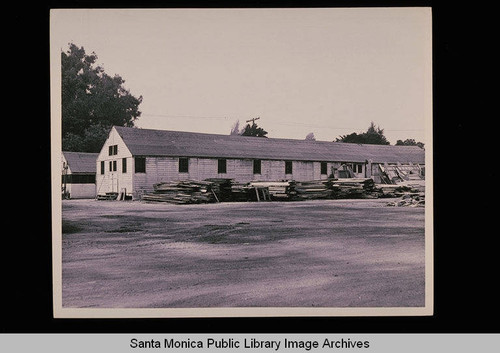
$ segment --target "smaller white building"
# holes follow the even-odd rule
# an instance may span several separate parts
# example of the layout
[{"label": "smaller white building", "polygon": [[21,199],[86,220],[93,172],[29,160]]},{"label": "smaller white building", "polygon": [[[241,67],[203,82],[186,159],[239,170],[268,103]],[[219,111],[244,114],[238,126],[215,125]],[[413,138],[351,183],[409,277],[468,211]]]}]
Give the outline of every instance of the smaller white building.
[{"label": "smaller white building", "polygon": [[70,152],[63,151],[61,156],[62,178],[62,197],[68,199],[73,199],[96,198],[96,160],[99,153]]}]

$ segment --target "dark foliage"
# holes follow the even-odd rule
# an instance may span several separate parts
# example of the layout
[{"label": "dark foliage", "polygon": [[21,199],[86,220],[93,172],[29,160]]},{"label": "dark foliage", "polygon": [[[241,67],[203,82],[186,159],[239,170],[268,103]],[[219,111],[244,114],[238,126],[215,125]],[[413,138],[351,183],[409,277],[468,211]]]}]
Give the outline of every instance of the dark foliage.
[{"label": "dark foliage", "polygon": [[83,47],[78,47],[70,42],[68,52],[61,52],[62,82],[62,140],[63,150],[69,151],[92,152],[99,152],[112,126],[122,126],[133,127],[135,121],[142,113],[137,109],[142,101],[142,96],[135,98],[123,85],[125,81],[118,75],[112,77],[106,74],[103,68],[95,65],[98,57],[95,53],[87,55]]}]

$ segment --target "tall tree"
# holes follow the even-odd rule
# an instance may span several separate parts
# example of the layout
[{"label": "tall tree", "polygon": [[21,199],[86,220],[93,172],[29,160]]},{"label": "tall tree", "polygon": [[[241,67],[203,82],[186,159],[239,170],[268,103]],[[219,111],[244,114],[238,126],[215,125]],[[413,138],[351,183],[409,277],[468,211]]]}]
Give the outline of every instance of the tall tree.
[{"label": "tall tree", "polygon": [[370,144],[389,145],[390,143],[383,134],[384,130],[374,124],[374,122],[371,122],[370,126],[365,133],[358,134],[354,132],[348,135],[343,135],[336,139],[336,142],[356,143],[365,144]]},{"label": "tall tree", "polygon": [[313,141],[317,140],[316,139],[313,132],[312,132],[308,134],[307,134],[305,138],[305,140]]},{"label": "tall tree", "polygon": [[262,137],[267,138],[267,133],[269,133],[262,128],[257,126],[257,125],[253,120],[252,125],[248,124],[244,127],[241,133],[241,136],[249,136]]},{"label": "tall tree", "polygon": [[141,114],[138,108],[142,100],[142,96],[134,97],[123,85],[125,81],[118,75],[110,76],[105,73],[103,68],[95,64],[98,56],[94,53],[87,55],[83,47],[79,47],[69,42],[69,49],[61,54],[62,82],[62,140],[63,150],[87,152],[99,152],[104,143],[109,130],[113,125],[133,127],[136,120]]},{"label": "tall tree", "polygon": [[396,145],[413,146],[417,146],[423,149],[424,149],[424,143],[420,142],[416,142],[415,139],[407,139],[403,141],[401,140],[397,140]]},{"label": "tall tree", "polygon": [[240,134],[239,127],[239,120],[237,120],[233,125],[230,132],[230,135],[238,135]]}]

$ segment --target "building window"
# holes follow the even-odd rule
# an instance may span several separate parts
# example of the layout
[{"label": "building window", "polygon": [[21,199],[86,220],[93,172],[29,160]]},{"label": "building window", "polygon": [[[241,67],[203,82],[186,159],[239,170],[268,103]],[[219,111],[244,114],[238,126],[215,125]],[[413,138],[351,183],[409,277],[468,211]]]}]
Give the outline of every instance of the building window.
[{"label": "building window", "polygon": [[362,164],[353,164],[353,168],[352,168],[354,173],[362,173]]},{"label": "building window", "polygon": [[145,173],[146,171],[146,159],[143,157],[135,157],[134,162],[135,160],[135,173]]},{"label": "building window", "polygon": [[321,162],[321,175],[326,175],[328,173],[327,170],[327,162]]},{"label": "building window", "polygon": [[102,161],[100,163],[100,174],[104,174],[105,172],[105,163],[106,162]]},{"label": "building window", "polygon": [[293,171],[292,166],[292,161],[285,161],[285,174],[292,174]]},{"label": "building window", "polygon": [[122,173],[126,173],[127,171],[127,160],[126,158],[122,158]]},{"label": "building window", "polygon": [[179,158],[179,173],[188,173],[189,169],[189,159],[187,158]]},{"label": "building window", "polygon": [[109,161],[109,171],[111,172],[113,170],[112,167],[112,161]]},{"label": "building window", "polygon": [[227,160],[225,159],[218,159],[218,173],[224,173],[224,175],[227,171]]},{"label": "building window", "polygon": [[63,175],[63,183],[68,184],[95,184],[95,174],[71,174],[67,175]]},{"label": "building window", "polygon": [[256,174],[261,174],[261,160],[254,160],[253,163],[253,173]]},{"label": "building window", "polygon": [[63,177],[67,177],[62,181],[68,184],[95,184],[95,174],[69,174],[71,175],[66,175]]},{"label": "building window", "polygon": [[117,161],[115,161],[117,160],[113,161],[113,171],[115,171],[116,173],[117,169]]},{"label": "building window", "polygon": [[110,145],[108,149],[108,152],[110,156],[113,155],[117,155],[118,151],[118,146],[116,145]]}]

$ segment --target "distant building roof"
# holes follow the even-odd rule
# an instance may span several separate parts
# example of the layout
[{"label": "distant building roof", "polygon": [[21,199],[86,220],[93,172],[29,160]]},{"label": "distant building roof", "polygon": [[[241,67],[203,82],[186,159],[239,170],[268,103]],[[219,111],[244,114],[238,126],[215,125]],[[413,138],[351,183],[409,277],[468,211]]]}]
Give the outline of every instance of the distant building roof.
[{"label": "distant building roof", "polygon": [[158,130],[114,126],[133,156],[166,156],[253,159],[312,161],[330,161],[363,162],[370,160],[376,163],[425,163],[425,155],[424,150],[417,146],[401,146],[358,144],[335,142],[239,136]]},{"label": "distant building roof", "polygon": [[96,161],[99,153],[94,153],[74,152],[62,151],[63,154],[70,169],[71,173],[75,174],[78,173],[96,173]]}]

